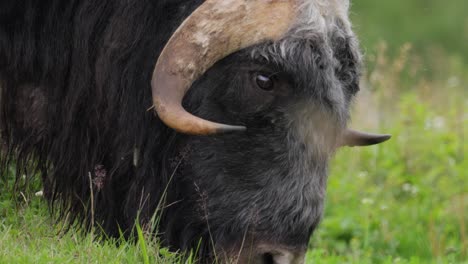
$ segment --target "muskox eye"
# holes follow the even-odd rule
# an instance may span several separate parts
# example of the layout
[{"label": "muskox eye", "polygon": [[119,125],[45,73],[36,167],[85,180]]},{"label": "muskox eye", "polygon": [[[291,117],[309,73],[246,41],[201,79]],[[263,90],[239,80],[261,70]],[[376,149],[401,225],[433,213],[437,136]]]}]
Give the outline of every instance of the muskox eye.
[{"label": "muskox eye", "polygon": [[255,80],[258,87],[264,90],[269,91],[273,90],[274,86],[274,81],[269,77],[265,75],[259,74],[260,75],[256,75]]}]

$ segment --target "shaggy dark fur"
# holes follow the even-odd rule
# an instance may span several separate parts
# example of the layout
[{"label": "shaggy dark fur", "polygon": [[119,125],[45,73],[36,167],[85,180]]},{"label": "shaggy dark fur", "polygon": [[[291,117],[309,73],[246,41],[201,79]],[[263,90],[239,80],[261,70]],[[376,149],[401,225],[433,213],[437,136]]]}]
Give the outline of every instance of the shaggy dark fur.
[{"label": "shaggy dark fur", "polygon": [[[350,98],[357,92],[359,58],[352,37],[338,30],[335,36],[311,39],[293,39],[295,50],[284,54],[267,51],[270,43],[236,53],[218,63],[193,85],[184,102],[187,109],[201,117],[220,122],[245,125],[248,132],[207,137],[197,137],[178,134],[165,126],[149,109],[152,105],[150,82],[152,71],[159,53],[174,30],[203,1],[171,0],[53,0],[47,1],[12,0],[0,2],[0,125],[2,140],[6,145],[0,169],[4,172],[9,160],[15,160],[19,174],[28,169],[41,172],[47,199],[63,215],[70,215],[70,221],[83,224],[86,229],[94,222],[110,235],[119,235],[119,228],[125,232],[132,228],[138,215],[141,223],[146,226],[156,211],[160,216],[158,230],[164,243],[174,249],[191,249],[202,239],[201,257],[210,257],[213,241],[217,248],[227,252],[237,250],[245,239],[260,243],[273,243],[306,248],[309,237],[320,219],[326,183],[327,160],[334,150],[321,148],[317,138],[333,140],[335,129],[346,125]],[[264,91],[255,85],[256,73],[274,76],[275,91]],[[90,185],[93,191],[95,216],[91,220]],[[324,43],[332,43],[333,53],[325,50]]]}]

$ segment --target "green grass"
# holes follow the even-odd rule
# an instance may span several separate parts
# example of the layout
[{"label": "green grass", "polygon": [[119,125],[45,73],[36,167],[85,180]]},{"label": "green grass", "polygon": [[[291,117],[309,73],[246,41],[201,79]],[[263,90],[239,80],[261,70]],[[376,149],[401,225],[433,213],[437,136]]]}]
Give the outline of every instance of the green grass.
[{"label": "green grass", "polygon": [[[64,231],[62,224],[54,222],[47,210],[45,202],[39,197],[35,196],[32,188],[15,198],[9,193],[0,193],[0,263],[88,263],[182,263],[181,256],[159,247],[157,241],[144,234],[141,228],[137,226],[138,236],[138,241],[126,241],[122,239],[99,239],[93,233],[84,235],[72,229],[68,232]],[[190,259],[185,263],[192,263]]]},{"label": "green grass", "polygon": [[318,260],[323,257],[332,259],[331,263],[393,263],[398,260],[402,263],[462,263],[466,259],[467,241],[468,184],[467,180],[468,164],[464,156],[467,150],[465,141],[467,118],[459,116],[456,108],[438,111],[423,102],[413,92],[402,96],[400,102],[395,102],[394,107],[400,117],[391,117],[391,121],[380,124],[382,130],[390,131],[394,136],[393,140],[387,144],[367,149],[348,149],[340,152],[334,164],[329,182],[328,199],[324,220],[311,242],[319,251],[311,253]]}]

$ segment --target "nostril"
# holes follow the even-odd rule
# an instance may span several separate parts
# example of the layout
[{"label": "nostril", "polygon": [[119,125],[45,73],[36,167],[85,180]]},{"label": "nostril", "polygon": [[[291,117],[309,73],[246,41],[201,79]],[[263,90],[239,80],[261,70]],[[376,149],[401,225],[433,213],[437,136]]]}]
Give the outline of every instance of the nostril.
[{"label": "nostril", "polygon": [[293,251],[288,249],[272,247],[261,246],[257,248],[256,253],[250,254],[240,254],[238,263],[263,264],[304,264],[305,258],[305,250],[301,250]]},{"label": "nostril", "polygon": [[264,253],[262,256],[262,263],[265,264],[275,264],[274,259],[274,258],[273,254],[269,253]]}]

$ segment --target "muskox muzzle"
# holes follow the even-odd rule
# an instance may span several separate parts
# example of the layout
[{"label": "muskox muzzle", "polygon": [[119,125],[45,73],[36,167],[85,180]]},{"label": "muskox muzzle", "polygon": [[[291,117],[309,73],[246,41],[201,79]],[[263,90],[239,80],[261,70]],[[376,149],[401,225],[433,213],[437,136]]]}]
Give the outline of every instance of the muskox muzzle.
[{"label": "muskox muzzle", "polygon": [[285,247],[278,246],[264,245],[260,245],[253,251],[247,251],[241,254],[236,263],[264,264],[301,264],[305,263],[306,249],[289,248]]}]

